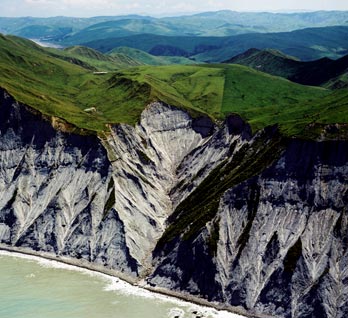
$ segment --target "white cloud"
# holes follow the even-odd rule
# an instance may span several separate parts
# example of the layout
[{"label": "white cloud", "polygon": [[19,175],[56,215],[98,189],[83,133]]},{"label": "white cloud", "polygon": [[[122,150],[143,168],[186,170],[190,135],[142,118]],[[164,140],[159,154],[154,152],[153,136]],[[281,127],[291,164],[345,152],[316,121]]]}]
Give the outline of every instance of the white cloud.
[{"label": "white cloud", "polygon": [[115,4],[115,1],[109,0],[94,0],[90,1],[82,0],[61,0],[62,3],[69,6],[83,6],[90,7],[103,6],[107,5],[108,6]]},{"label": "white cloud", "polygon": [[50,0],[25,0],[25,4],[26,3],[30,5],[41,5],[54,4],[54,1]]}]

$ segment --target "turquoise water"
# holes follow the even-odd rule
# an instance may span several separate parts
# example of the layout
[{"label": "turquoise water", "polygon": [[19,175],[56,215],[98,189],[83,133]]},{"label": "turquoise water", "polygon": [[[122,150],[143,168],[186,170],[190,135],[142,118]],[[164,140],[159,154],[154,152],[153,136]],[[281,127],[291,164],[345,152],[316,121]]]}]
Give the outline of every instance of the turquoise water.
[{"label": "turquoise water", "polygon": [[192,312],[197,311],[208,318],[223,317],[236,318],[240,316],[219,312],[212,309],[197,306],[164,296],[160,296],[130,285],[116,278],[112,278],[105,275],[50,261],[34,257],[24,256],[12,253],[0,252],[0,317],[37,318],[59,318],[63,317],[74,318],[102,318],[106,317],[129,318],[159,318],[170,317],[191,318],[197,316]]}]

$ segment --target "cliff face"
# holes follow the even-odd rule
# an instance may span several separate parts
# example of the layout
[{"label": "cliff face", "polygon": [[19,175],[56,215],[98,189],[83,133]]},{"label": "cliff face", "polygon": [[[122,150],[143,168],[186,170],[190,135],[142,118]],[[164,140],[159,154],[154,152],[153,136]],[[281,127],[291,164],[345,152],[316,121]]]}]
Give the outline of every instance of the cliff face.
[{"label": "cliff face", "polygon": [[111,166],[105,150],[95,136],[81,136],[59,132],[53,129],[51,124],[28,108],[15,102],[6,92],[2,91],[0,97],[0,108],[1,112],[0,129],[0,234],[1,242],[16,246],[23,246],[38,250],[85,259],[125,271],[131,275],[135,275],[137,271],[136,261],[130,256],[125,240],[124,224],[115,210],[106,216],[105,207],[112,190],[110,186],[112,179]]},{"label": "cliff face", "polygon": [[207,117],[192,119],[186,112],[155,102],[144,110],[139,124],[134,127],[119,125],[111,127],[111,133],[102,140],[95,136],[82,136],[53,129],[49,121],[25,106],[17,103],[6,92],[0,91],[0,243],[84,259],[123,272],[130,276],[144,278],[151,284],[189,293],[234,306],[241,306],[252,312],[284,317],[345,317],[348,312],[348,258],[348,201],[348,142],[342,141],[320,142],[283,139],[274,126],[252,137],[249,126],[236,116],[230,116],[221,127],[217,127]]},{"label": "cliff face", "polygon": [[[221,197],[216,215],[199,231],[187,239],[178,237],[156,249],[156,268],[149,280],[154,284],[201,295],[209,299],[247,308],[251,312],[268,314],[283,317],[346,317],[348,306],[347,269],[348,253],[348,216],[347,212],[348,196],[348,142],[314,142],[293,140],[286,143],[285,150],[278,160],[260,174],[250,178],[227,190]],[[216,245],[213,250],[210,244],[213,237]]]}]

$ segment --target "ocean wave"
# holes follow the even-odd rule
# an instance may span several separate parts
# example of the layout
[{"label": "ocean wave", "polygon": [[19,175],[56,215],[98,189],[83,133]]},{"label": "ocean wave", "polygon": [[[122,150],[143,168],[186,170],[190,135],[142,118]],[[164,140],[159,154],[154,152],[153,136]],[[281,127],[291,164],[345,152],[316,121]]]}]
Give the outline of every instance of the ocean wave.
[{"label": "ocean wave", "polygon": [[[150,291],[133,285],[119,278],[110,276],[106,274],[72,265],[66,264],[58,261],[46,259],[42,257],[19,253],[4,251],[0,251],[0,257],[6,256],[23,259],[28,261],[35,262],[42,267],[49,268],[73,271],[78,272],[91,277],[96,277],[102,280],[105,284],[104,291],[109,292],[116,292],[125,295],[146,298],[169,303],[180,308],[172,308],[171,312],[169,312],[169,317],[171,317],[173,312],[182,313],[183,309],[191,314],[196,312],[200,316],[207,318],[245,318],[245,317],[225,311],[218,311],[213,308],[198,305],[172,297]],[[186,317],[179,314],[177,314],[173,316]]]}]

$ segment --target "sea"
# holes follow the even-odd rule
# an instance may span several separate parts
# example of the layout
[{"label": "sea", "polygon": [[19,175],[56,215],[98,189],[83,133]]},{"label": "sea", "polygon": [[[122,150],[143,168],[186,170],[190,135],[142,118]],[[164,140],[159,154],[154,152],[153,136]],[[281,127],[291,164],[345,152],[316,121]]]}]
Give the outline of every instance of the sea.
[{"label": "sea", "polygon": [[103,274],[39,257],[4,251],[0,251],[0,317],[10,318],[105,318],[190,318],[202,317],[207,318],[245,318],[225,311],[218,311],[212,308],[200,306],[174,298],[154,293],[132,285],[120,279]]}]

